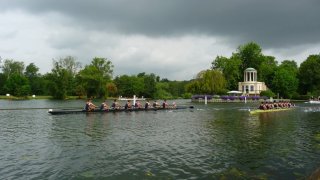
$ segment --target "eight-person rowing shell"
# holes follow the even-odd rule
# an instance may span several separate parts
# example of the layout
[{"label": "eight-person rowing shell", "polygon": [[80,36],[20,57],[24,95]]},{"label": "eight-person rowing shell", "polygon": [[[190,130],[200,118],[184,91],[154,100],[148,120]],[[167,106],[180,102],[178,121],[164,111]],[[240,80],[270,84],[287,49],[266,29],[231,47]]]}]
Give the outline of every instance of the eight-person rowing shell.
[{"label": "eight-person rowing shell", "polygon": [[271,112],[284,111],[294,109],[291,107],[295,107],[295,105],[293,103],[289,102],[262,102],[257,109],[251,111],[249,108],[250,115],[251,114],[256,114],[260,113]]},{"label": "eight-person rowing shell", "polygon": [[261,102],[260,107],[259,105],[258,109],[263,110],[275,109],[286,108],[290,108],[296,106],[293,103],[289,102]]},{"label": "eight-person rowing shell", "polygon": [[[129,99],[123,107],[120,105],[119,104],[115,98],[114,100],[110,107],[108,105],[106,100],[100,104],[100,111],[117,110],[123,109],[127,110],[134,109],[172,109],[176,108],[176,104],[174,101],[172,105],[167,104],[167,100],[164,100],[161,106],[158,104],[156,100],[153,103],[151,107],[150,104],[149,100],[146,100],[144,107],[142,106],[140,101],[138,99],[134,105],[132,105],[130,100]],[[87,112],[94,111],[97,107],[97,106],[93,104],[91,99],[88,99],[85,106],[85,111],[89,111]]]}]

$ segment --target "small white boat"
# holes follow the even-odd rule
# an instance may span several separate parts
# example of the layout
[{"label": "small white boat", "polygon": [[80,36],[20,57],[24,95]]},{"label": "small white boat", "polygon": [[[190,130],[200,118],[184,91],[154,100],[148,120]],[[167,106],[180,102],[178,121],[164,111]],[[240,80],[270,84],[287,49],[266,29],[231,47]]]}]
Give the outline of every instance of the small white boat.
[{"label": "small white boat", "polygon": [[310,100],[309,103],[314,104],[320,104],[320,100]]}]

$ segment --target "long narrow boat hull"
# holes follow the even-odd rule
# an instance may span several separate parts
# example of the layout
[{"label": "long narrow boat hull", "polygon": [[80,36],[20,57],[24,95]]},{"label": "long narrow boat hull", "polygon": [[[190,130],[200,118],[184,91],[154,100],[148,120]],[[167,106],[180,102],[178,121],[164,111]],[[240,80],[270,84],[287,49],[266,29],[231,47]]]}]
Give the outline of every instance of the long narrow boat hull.
[{"label": "long narrow boat hull", "polygon": [[316,100],[310,100],[309,103],[312,104],[320,104],[320,101]]},{"label": "long narrow boat hull", "polygon": [[251,115],[252,114],[256,114],[263,113],[273,112],[284,111],[291,110],[294,108],[283,108],[281,109],[274,109],[264,110],[258,109],[249,111]]},{"label": "long narrow boat hull", "polygon": [[48,112],[49,114],[54,115],[72,114],[85,113],[111,113],[124,112],[128,112],[145,111],[153,111],[170,110],[188,109],[192,109],[195,107],[191,106],[179,106],[175,108],[150,108],[146,109],[142,108],[136,109],[117,109],[101,110],[97,109],[93,111],[79,110],[57,110],[49,109]]}]

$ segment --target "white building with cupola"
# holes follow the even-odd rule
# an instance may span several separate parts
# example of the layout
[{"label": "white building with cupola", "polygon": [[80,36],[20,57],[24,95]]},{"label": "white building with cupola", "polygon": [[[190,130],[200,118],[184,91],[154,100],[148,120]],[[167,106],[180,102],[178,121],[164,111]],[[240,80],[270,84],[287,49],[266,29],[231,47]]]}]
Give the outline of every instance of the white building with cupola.
[{"label": "white building with cupola", "polygon": [[238,90],[242,92],[243,95],[259,95],[261,91],[266,91],[267,89],[267,87],[264,82],[258,82],[257,79],[257,70],[256,70],[253,68],[247,68],[244,72],[244,81],[238,83]]}]

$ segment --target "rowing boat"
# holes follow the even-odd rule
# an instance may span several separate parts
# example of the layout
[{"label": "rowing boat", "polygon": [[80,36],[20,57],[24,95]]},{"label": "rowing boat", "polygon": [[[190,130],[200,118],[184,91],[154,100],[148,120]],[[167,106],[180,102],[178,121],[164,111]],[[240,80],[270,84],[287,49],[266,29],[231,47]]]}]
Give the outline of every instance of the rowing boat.
[{"label": "rowing boat", "polygon": [[260,109],[252,110],[250,111],[249,109],[250,114],[254,114],[265,113],[272,112],[285,111],[293,109],[294,108],[280,108],[278,109],[274,109],[262,110]]},{"label": "rowing boat", "polygon": [[142,108],[126,109],[112,109],[104,110],[96,109],[92,111],[80,110],[76,109],[66,110],[67,109],[57,110],[49,109],[48,112],[49,114],[54,115],[70,114],[87,113],[109,113],[126,112],[144,111],[152,111],[169,110],[173,110],[188,109],[192,109],[195,107],[193,106],[178,106],[174,108],[150,108],[146,109]]},{"label": "rowing boat", "polygon": [[310,100],[309,103],[312,104],[320,104],[320,100]]}]

